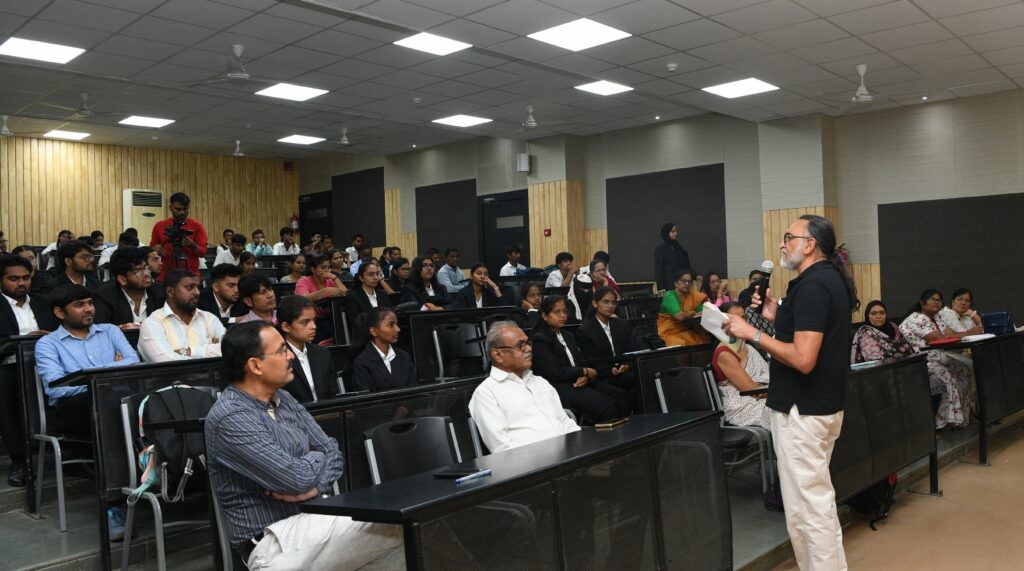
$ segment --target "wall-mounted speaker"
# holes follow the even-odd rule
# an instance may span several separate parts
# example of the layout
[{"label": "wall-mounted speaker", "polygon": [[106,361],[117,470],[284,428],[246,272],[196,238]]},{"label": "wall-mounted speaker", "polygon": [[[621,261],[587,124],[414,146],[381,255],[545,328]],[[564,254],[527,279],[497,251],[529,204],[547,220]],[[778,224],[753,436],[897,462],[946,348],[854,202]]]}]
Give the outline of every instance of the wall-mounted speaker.
[{"label": "wall-mounted speaker", "polygon": [[532,156],[526,153],[520,153],[516,155],[516,171],[518,172],[527,173],[531,172],[531,162]]}]

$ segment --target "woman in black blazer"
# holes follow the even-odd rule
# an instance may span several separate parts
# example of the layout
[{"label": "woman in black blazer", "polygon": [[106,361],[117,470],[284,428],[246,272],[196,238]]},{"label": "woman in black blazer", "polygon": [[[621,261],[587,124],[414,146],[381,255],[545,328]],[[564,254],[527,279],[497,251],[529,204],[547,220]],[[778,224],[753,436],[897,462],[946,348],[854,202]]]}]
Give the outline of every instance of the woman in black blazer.
[{"label": "woman in black blazer", "polygon": [[540,314],[541,319],[531,337],[533,348],[532,371],[547,380],[557,391],[563,406],[581,411],[584,416],[584,422],[595,423],[622,417],[628,413],[633,398],[630,393],[598,379],[598,372],[594,368],[580,366],[583,360],[574,336],[567,331],[562,331],[567,317],[567,304],[563,296],[554,295],[546,297],[541,305]]},{"label": "woman in black blazer", "polygon": [[[618,304],[618,294],[610,287],[604,286],[596,290],[588,316],[583,321],[577,332],[581,353],[586,360],[599,359],[622,354],[630,351],[631,328],[625,321],[615,315]],[[609,362],[596,367],[599,378],[606,379],[624,390],[635,391],[635,378],[628,363],[616,366]],[[610,329],[611,341],[606,332],[606,327]]]},{"label": "woman in black blazer", "polygon": [[460,290],[454,294],[454,301],[451,307],[455,309],[465,309],[493,307],[507,305],[502,298],[502,293],[499,286],[489,279],[489,272],[487,266],[478,262],[471,267],[470,282]]},{"label": "woman in black blazer", "polygon": [[450,303],[447,290],[436,280],[436,269],[431,258],[427,257],[417,257],[413,260],[408,282],[402,289],[402,303],[413,302],[418,303],[427,310],[441,310]]},{"label": "woman in black blazer", "polygon": [[529,335],[540,320],[539,310],[543,296],[543,289],[539,283],[531,282],[524,285],[521,290],[519,299],[515,305],[515,309],[510,314],[510,319],[519,325],[520,328]]},{"label": "woman in black blazer", "polygon": [[363,331],[360,327],[360,316],[365,315],[375,307],[391,307],[390,297],[378,286],[383,278],[379,263],[374,260],[364,262],[359,266],[353,286],[346,297],[346,306],[345,310],[349,328],[356,336]]},{"label": "woman in black blazer", "polygon": [[[417,386],[416,370],[408,353],[396,347],[400,330],[395,313],[389,308],[380,307],[372,309],[366,316],[367,336],[370,340],[354,361],[352,381],[356,390],[382,391]],[[385,362],[386,358],[390,361],[390,371]]]}]

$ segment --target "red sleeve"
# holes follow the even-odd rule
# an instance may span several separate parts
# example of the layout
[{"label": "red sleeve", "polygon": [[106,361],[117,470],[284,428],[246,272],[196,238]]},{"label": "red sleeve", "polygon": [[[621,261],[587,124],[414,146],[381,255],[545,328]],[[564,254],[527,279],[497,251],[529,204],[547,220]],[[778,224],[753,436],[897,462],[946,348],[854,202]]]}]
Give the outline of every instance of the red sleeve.
[{"label": "red sleeve", "polygon": [[207,234],[204,226],[196,220],[196,237],[195,241],[198,247],[195,254],[199,257],[205,256],[207,252],[208,240]]},{"label": "red sleeve", "polygon": [[162,255],[162,248],[159,248],[163,240],[163,229],[165,225],[165,221],[159,221],[154,226],[151,235],[150,247],[158,250]]}]

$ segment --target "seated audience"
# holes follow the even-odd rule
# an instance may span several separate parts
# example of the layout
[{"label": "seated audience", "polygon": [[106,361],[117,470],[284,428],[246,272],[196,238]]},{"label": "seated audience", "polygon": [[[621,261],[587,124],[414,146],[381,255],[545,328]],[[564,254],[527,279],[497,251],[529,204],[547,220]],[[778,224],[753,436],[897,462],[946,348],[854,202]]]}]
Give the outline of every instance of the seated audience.
[{"label": "seated audience", "polygon": [[238,265],[240,260],[240,256],[245,252],[246,240],[245,236],[241,233],[232,235],[228,249],[222,251],[218,246],[218,252],[214,262],[214,266],[221,264],[229,264]]},{"label": "seated audience", "polygon": [[385,247],[380,261],[382,271],[386,279],[390,278],[392,267],[395,261],[402,257],[400,247],[391,246],[389,247]]},{"label": "seated audience", "polygon": [[174,270],[166,274],[164,286],[165,296],[165,305],[150,315],[141,326],[138,350],[144,361],[159,362],[215,357],[219,357],[221,353],[220,342],[225,332],[225,326],[214,314],[198,309],[199,281],[195,275],[185,270]]},{"label": "seated audience", "polygon": [[206,416],[204,430],[210,482],[224,515],[232,549],[240,555],[248,569],[358,569],[403,548],[402,526],[360,523],[347,518],[300,513],[299,503],[329,492],[343,472],[344,460],[335,440],[327,436],[303,406],[283,389],[294,377],[291,365],[294,355],[279,332],[265,322],[250,322],[233,327],[224,338],[223,373],[231,383]]},{"label": "seated audience", "polygon": [[368,244],[362,244],[357,251],[358,260],[350,265],[350,273],[355,274],[360,266],[364,261],[372,259],[372,247]]},{"label": "seated audience", "polygon": [[741,291],[738,297],[738,302],[745,308],[749,307],[752,301],[752,297],[754,293],[756,283],[764,277],[763,271],[759,270],[753,270],[748,274],[749,286]]},{"label": "seated audience", "polygon": [[531,335],[533,350],[533,370],[548,381],[555,387],[563,406],[583,412],[585,422],[594,423],[606,421],[627,415],[632,403],[632,396],[629,392],[616,387],[611,383],[598,377],[597,369],[581,366],[583,359],[573,334],[563,330],[568,315],[566,300],[562,296],[550,295],[542,301],[540,312],[541,319]]},{"label": "seated audience", "polygon": [[379,264],[375,259],[362,262],[355,276],[355,287],[350,290],[346,300],[346,314],[349,327],[354,329],[360,321],[360,317],[368,313],[374,308],[391,306],[390,300],[386,292],[379,287],[382,282],[382,275]]},{"label": "seated audience", "polygon": [[216,250],[217,254],[220,254],[221,252],[230,250],[231,241],[235,233],[232,229],[225,229],[222,233],[222,242],[218,244]]},{"label": "seated audience", "polygon": [[446,289],[438,283],[435,273],[435,264],[430,258],[418,257],[413,260],[408,281],[402,291],[402,303],[413,302],[420,304],[422,310],[442,310],[450,301]]},{"label": "seated audience", "polygon": [[428,258],[433,262],[435,269],[439,269],[442,265],[443,260],[440,252],[437,248],[429,247],[424,251],[423,257]]},{"label": "seated audience", "polygon": [[301,251],[304,253],[323,253],[323,240],[321,234],[315,233],[311,238],[310,243],[302,248]]},{"label": "seated audience", "polygon": [[[0,256],[0,289],[4,298],[0,303],[0,338],[21,335],[44,335],[56,329],[59,325],[49,306],[49,300],[40,295],[30,294],[30,285],[33,268],[30,262],[18,254]],[[16,356],[12,354],[0,361],[0,435],[11,461],[8,484],[13,487],[25,486],[28,455],[26,449],[21,409],[20,382],[16,364]]]},{"label": "seated audience", "polygon": [[[928,354],[929,368],[929,377],[932,394],[939,395],[939,404],[936,416],[936,428],[968,426],[970,419],[968,395],[971,373],[966,364],[942,350],[929,350]],[[925,348],[929,342],[946,337],[936,318],[943,305],[942,294],[936,289],[927,289],[921,295],[918,303],[900,325],[900,330],[910,344],[918,350]]]},{"label": "seated audience", "polygon": [[241,269],[243,274],[246,274],[255,272],[257,268],[257,262],[255,254],[248,252],[244,252],[239,256],[238,265]]},{"label": "seated audience", "polygon": [[568,252],[561,252],[556,255],[555,263],[556,269],[549,274],[546,280],[545,287],[549,288],[566,287],[570,287],[577,270],[574,264],[574,258],[572,254]]},{"label": "seated audience", "polygon": [[486,350],[492,365],[489,376],[475,389],[469,404],[470,413],[477,426],[481,439],[491,453],[499,452],[581,430],[566,414],[558,392],[541,376],[531,371],[533,357],[530,339],[512,322],[495,322],[490,328],[486,337]]},{"label": "seated audience", "polygon": [[[711,366],[721,394],[724,417],[729,424],[736,426],[758,426],[770,430],[771,410],[765,405],[767,394],[753,396],[743,396],[739,392],[767,388],[769,381],[769,366],[762,356],[747,343],[743,344],[739,352],[735,352],[723,343],[718,345],[712,357]],[[721,307],[723,313],[744,317],[744,309],[736,302],[726,302]]]},{"label": "seated audience", "polygon": [[[310,260],[311,274],[302,278],[296,283],[295,294],[304,296],[311,301],[315,301],[348,295],[348,290],[331,271],[331,263],[325,255],[311,255]],[[317,320],[317,342],[329,338],[333,333],[333,325],[330,304],[326,303],[317,304],[316,310]]]},{"label": "seated audience", "polygon": [[64,229],[59,232],[56,242],[51,243],[42,250],[41,255],[46,264],[45,270],[52,270],[57,268],[57,259],[58,261],[57,251],[60,247],[73,240],[74,236],[70,230]]},{"label": "seated audience", "polygon": [[441,266],[437,273],[438,281],[451,295],[460,290],[466,285],[466,278],[458,264],[460,253],[457,248],[448,248],[445,252],[445,264]]},{"label": "seated audience", "polygon": [[600,284],[603,285],[608,285],[614,288],[617,292],[621,291],[618,285],[615,281],[612,275],[610,265],[610,256],[608,252],[599,250],[593,254],[592,260],[601,261],[604,265],[604,277],[608,280],[608,284]]},{"label": "seated audience", "polygon": [[972,292],[964,287],[954,291],[950,305],[939,311],[936,319],[948,336],[961,337],[984,333],[981,315],[974,309]]},{"label": "seated audience", "polygon": [[272,283],[269,278],[262,274],[253,272],[244,276],[239,280],[238,287],[239,300],[249,309],[248,313],[236,320],[240,323],[249,321],[261,320],[277,324],[276,310],[277,302]]},{"label": "seated audience", "polygon": [[37,256],[30,246],[26,245],[19,245],[12,250],[10,254],[19,256],[28,261],[31,267],[31,283],[29,287],[29,291],[39,291],[43,289],[50,278],[42,274],[37,271]]},{"label": "seated audience", "polygon": [[416,370],[410,355],[396,346],[400,330],[395,313],[388,307],[378,307],[371,310],[360,319],[360,323],[365,323],[365,332],[366,346],[354,360],[352,381],[354,389],[358,391],[367,390],[373,392],[418,386]]},{"label": "seated audience", "polygon": [[102,268],[108,266],[112,255],[120,248],[137,248],[139,245],[138,235],[133,232],[126,231],[119,234],[118,244],[104,249],[101,254],[99,260],[98,267]]},{"label": "seated audience", "polygon": [[88,243],[93,249],[95,253],[99,253],[104,249],[114,245],[105,242],[105,236],[102,231],[95,230],[90,233]]},{"label": "seated audience", "polygon": [[707,272],[707,274],[701,282],[700,292],[706,296],[708,302],[713,304],[720,308],[724,304],[728,302],[733,301],[729,295],[728,286],[728,281],[715,271]]},{"label": "seated audience", "polygon": [[889,320],[886,306],[879,300],[873,300],[866,305],[864,316],[865,323],[854,334],[851,350],[851,363],[859,363],[876,360],[898,358],[914,354],[918,352],[901,333],[899,327]]},{"label": "seated audience", "polygon": [[256,256],[266,256],[273,255],[273,249],[266,241],[265,233],[260,229],[255,229],[252,234],[252,242],[249,242],[245,247],[246,251]]},{"label": "seated audience", "polygon": [[317,329],[314,303],[303,296],[294,295],[284,297],[278,305],[277,312],[278,325],[295,358],[292,362],[292,368],[296,378],[292,381],[283,388],[303,404],[331,398],[337,395],[336,374],[330,351],[313,343],[316,336]]},{"label": "seated audience", "polygon": [[572,316],[575,322],[582,321],[585,313],[592,304],[594,289],[602,287],[611,287],[616,293],[620,293],[620,288],[610,277],[607,273],[607,264],[595,258],[589,265],[586,273],[579,273],[573,280],[573,284],[569,292],[568,298],[572,305]]},{"label": "seated audience", "polygon": [[[596,360],[628,352],[634,349],[630,346],[631,336],[631,329],[628,323],[616,315],[619,299],[615,290],[607,286],[602,286],[595,292],[589,314],[583,321],[577,331],[580,353],[585,360]],[[599,378],[608,379],[616,386],[631,391],[635,390],[635,377],[631,372],[631,365],[606,363],[595,367],[598,373]]]},{"label": "seated audience", "polygon": [[501,289],[489,277],[489,271],[485,264],[477,263],[470,268],[470,284],[458,291],[454,296],[452,307],[458,309],[465,309],[491,307],[506,305],[503,299]]},{"label": "seated audience", "polygon": [[349,264],[359,261],[359,249],[365,242],[364,235],[356,233],[352,238],[351,245],[345,249]]},{"label": "seated audience", "polygon": [[659,290],[667,292],[672,290],[674,286],[673,279],[677,272],[690,267],[690,260],[687,252],[678,241],[678,227],[673,223],[669,222],[662,226],[660,232],[662,242],[655,249],[654,277]]},{"label": "seated audience", "polygon": [[701,308],[708,298],[693,287],[693,280],[694,274],[692,270],[686,269],[677,272],[674,282],[674,289],[664,294],[657,324],[658,334],[667,346],[690,345],[698,345],[710,342],[710,335],[700,326]]},{"label": "seated audience", "polygon": [[289,227],[282,227],[279,232],[281,241],[277,243],[273,246],[273,255],[292,255],[300,253],[300,248],[294,241],[294,231]]},{"label": "seated audience", "polygon": [[238,285],[243,272],[240,267],[230,264],[215,265],[210,274],[210,285],[200,293],[198,308],[224,319],[229,319],[246,314],[247,310],[243,304],[239,304]]},{"label": "seated audience", "polygon": [[527,266],[519,263],[521,259],[521,250],[516,246],[512,245],[505,248],[505,254],[508,261],[499,271],[499,276],[506,277],[516,276],[519,270],[525,270]]},{"label": "seated audience", "polygon": [[8,252],[8,241],[3,231],[0,231],[0,255],[6,255]]},{"label": "seated audience", "polygon": [[390,276],[387,281],[391,289],[396,292],[401,292],[408,282],[411,271],[411,265],[408,259],[402,257],[398,257],[392,260],[391,265]]},{"label": "seated audience", "polygon": [[540,318],[539,312],[543,295],[543,290],[540,283],[530,282],[522,286],[519,299],[515,305],[514,309],[510,315],[510,319],[518,325],[523,330],[530,333],[536,325]]},{"label": "seated audience", "polygon": [[282,277],[279,281],[282,283],[295,283],[304,276],[307,263],[307,254],[297,254],[290,259],[289,266],[289,273]]},{"label": "seated audience", "polygon": [[98,288],[95,292],[94,304],[95,308],[95,322],[116,325],[122,330],[137,329],[148,316],[163,305],[163,297],[153,283],[152,277],[138,248],[124,247],[118,246],[117,251],[111,259],[109,269],[112,279]]},{"label": "seated audience", "polygon": [[156,250],[148,246],[141,246],[140,251],[153,279],[155,284],[159,285],[157,278],[162,272],[162,258]]},{"label": "seated audience", "polygon": [[336,249],[332,249],[327,251],[326,255],[330,262],[330,269],[336,279],[340,281],[346,274],[349,274],[349,263],[347,254],[344,251]]},{"label": "seated audience", "polygon": [[91,291],[95,291],[101,284],[88,275],[94,270],[94,255],[91,247],[86,242],[75,240],[66,243],[57,250],[58,269],[61,273],[49,281],[43,288],[47,291],[51,291],[60,286],[75,284],[84,286]]}]

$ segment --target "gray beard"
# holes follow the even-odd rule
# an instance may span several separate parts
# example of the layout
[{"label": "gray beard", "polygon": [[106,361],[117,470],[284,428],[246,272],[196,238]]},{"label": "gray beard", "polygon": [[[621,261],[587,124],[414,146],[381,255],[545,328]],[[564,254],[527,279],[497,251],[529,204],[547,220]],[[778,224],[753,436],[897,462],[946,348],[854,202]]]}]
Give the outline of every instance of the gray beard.
[{"label": "gray beard", "polygon": [[796,270],[799,265],[803,262],[804,256],[799,253],[794,253],[792,257],[788,257],[784,254],[780,254],[780,266],[788,270]]}]

